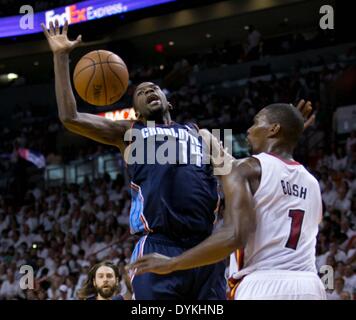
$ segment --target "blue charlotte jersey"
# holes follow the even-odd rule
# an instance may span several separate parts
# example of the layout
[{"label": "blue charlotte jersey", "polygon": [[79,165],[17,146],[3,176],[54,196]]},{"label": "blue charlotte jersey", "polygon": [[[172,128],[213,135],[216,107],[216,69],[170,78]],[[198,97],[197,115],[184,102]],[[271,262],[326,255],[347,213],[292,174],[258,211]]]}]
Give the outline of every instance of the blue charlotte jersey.
[{"label": "blue charlotte jersey", "polygon": [[131,180],[131,187],[132,201],[130,215],[130,226],[132,234],[159,233],[186,246],[193,246],[211,234],[216,215],[216,210],[218,202],[217,179],[213,176],[211,166],[206,162],[205,146],[198,134],[198,129],[192,124],[183,125],[175,123],[168,125],[156,125],[151,128],[140,122],[135,122],[133,126],[131,146],[129,146],[131,155],[128,161],[128,169]]}]

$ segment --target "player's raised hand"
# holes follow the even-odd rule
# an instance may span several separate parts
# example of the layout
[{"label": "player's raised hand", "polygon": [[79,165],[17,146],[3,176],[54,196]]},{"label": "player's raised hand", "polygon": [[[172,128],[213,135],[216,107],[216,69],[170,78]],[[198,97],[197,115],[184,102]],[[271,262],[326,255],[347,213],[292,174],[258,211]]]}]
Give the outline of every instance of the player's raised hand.
[{"label": "player's raised hand", "polygon": [[315,114],[311,114],[312,112],[312,105],[310,101],[306,101],[303,99],[299,101],[299,102],[297,105],[297,109],[301,112],[304,118],[304,130],[313,124],[315,120]]},{"label": "player's raised hand", "polygon": [[78,36],[76,40],[70,41],[67,36],[68,26],[68,21],[66,20],[61,33],[58,20],[55,20],[55,24],[51,21],[49,25],[50,27],[48,31],[46,27],[42,22],[41,26],[46,37],[50,47],[53,53],[68,53],[80,44],[81,40],[81,35]]},{"label": "player's raised hand", "polygon": [[217,138],[206,129],[202,129],[198,131],[202,137],[208,147],[210,159],[212,164],[214,168],[214,175],[225,175],[231,173],[232,163],[235,159],[228,151],[228,149],[224,148],[221,141],[219,142]]},{"label": "player's raised hand", "polygon": [[154,254],[145,255],[138,259],[133,263],[128,265],[126,268],[134,271],[137,276],[144,273],[150,272],[158,274],[167,274],[175,271],[174,266],[173,258],[168,257],[157,253],[152,253]]}]

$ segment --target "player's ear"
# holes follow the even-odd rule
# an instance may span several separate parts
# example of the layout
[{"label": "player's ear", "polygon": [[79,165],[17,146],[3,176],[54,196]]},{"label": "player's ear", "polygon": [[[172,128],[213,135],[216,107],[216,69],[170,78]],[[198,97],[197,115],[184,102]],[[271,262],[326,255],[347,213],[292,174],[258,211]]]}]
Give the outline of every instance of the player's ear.
[{"label": "player's ear", "polygon": [[141,116],[134,103],[133,104],[133,108],[134,108],[136,120],[137,119],[141,118],[139,117]]},{"label": "player's ear", "polygon": [[280,132],[281,128],[280,124],[278,123],[274,123],[270,126],[269,130],[268,137],[272,137],[277,135]]},{"label": "player's ear", "polygon": [[166,102],[168,103],[168,108],[169,110],[173,110],[173,107],[171,103],[170,102]]}]

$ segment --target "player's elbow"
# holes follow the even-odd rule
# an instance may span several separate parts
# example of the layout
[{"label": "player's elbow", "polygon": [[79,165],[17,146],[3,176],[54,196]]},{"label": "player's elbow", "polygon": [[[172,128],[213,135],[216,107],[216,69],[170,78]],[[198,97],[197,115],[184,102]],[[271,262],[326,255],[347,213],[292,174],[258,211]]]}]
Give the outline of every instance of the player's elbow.
[{"label": "player's elbow", "polygon": [[65,128],[70,129],[71,124],[73,124],[73,121],[69,118],[60,118],[61,123],[62,123]]},{"label": "player's elbow", "polygon": [[60,115],[59,118],[64,127],[71,131],[72,131],[79,125],[79,121],[78,114],[67,114],[65,115]]},{"label": "player's elbow", "polygon": [[74,118],[67,118],[60,121],[62,122],[62,123],[65,128],[69,131],[75,134],[82,134],[80,130],[80,125],[76,119]]},{"label": "player's elbow", "polygon": [[69,119],[65,118],[67,119],[61,119],[60,118],[61,122],[66,129],[72,132],[76,131],[75,130],[75,123],[73,119]]},{"label": "player's elbow", "polygon": [[76,115],[70,115],[66,114],[64,115],[59,115],[59,118],[61,122],[64,126],[68,125],[72,125],[75,124],[77,117]]},{"label": "player's elbow", "polygon": [[[62,111],[60,109],[58,113],[59,118],[63,125],[72,125],[78,122],[80,114],[76,111],[76,107],[74,106],[70,106],[72,107],[68,107],[67,109],[66,111]],[[71,111],[68,111],[67,110],[70,110]]]}]

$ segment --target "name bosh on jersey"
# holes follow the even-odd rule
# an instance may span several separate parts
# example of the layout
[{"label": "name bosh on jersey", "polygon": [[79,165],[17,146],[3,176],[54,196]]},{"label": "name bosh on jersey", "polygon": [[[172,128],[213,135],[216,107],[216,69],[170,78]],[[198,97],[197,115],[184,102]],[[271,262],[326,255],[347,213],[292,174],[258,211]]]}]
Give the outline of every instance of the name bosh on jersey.
[{"label": "name bosh on jersey", "polygon": [[56,19],[58,19],[60,25],[64,25],[65,20],[67,20],[69,24],[77,23],[97,19],[116,14],[122,13],[127,11],[127,6],[119,2],[109,5],[100,7],[90,6],[82,8],[77,8],[77,5],[72,5],[64,7],[64,12],[57,12],[63,9],[51,10],[45,12],[45,23],[47,28],[49,28],[49,24],[52,20],[53,24]]}]

